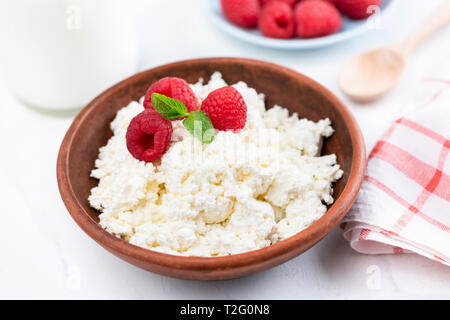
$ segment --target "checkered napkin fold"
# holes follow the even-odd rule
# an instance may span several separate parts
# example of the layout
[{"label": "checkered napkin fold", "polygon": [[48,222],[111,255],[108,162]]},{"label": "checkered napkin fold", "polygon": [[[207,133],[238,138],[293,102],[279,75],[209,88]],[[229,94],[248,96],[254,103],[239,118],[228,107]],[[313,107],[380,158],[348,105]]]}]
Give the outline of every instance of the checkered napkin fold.
[{"label": "checkered napkin fold", "polygon": [[341,224],[344,236],[354,250],[365,254],[408,253],[416,253],[450,266],[450,113],[450,71],[446,77],[426,78],[422,84],[422,101],[418,108],[395,121],[377,143],[370,154],[365,178],[359,195],[354,205]]}]

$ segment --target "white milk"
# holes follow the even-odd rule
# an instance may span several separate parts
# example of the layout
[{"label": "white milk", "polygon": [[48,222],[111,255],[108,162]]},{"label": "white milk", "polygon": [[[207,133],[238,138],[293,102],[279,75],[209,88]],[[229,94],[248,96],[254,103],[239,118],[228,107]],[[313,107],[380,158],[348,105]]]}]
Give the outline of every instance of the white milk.
[{"label": "white milk", "polygon": [[50,109],[69,109],[83,106],[105,89],[135,72],[137,65],[137,55],[135,22],[130,0],[0,0],[0,67],[6,74],[8,84],[19,99],[34,106]]}]

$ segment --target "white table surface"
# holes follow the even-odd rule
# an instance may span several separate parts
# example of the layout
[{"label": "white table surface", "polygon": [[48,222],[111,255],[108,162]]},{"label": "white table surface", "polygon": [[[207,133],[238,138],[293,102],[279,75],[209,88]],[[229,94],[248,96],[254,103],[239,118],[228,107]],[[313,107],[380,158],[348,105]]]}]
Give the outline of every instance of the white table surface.
[{"label": "white table surface", "polygon": [[[18,102],[8,90],[5,77],[0,73],[0,197],[1,201],[0,264],[0,298],[43,298],[194,299],[264,299],[431,298],[450,298],[450,268],[416,255],[383,255],[371,256],[359,254],[351,249],[337,227],[318,244],[302,255],[282,265],[264,272],[237,280],[202,282],[173,279],[150,273],[128,264],[104,250],[86,235],[72,220],[64,207],[57,188],[55,167],[58,149],[64,135],[72,120],[72,115],[51,115],[31,109]],[[272,61],[295,69],[319,81],[344,100],[356,117],[362,129],[369,150],[394,116],[413,93],[421,77],[446,58],[450,58],[450,28],[446,28],[423,45],[412,57],[406,77],[397,90],[382,100],[370,105],[357,105],[347,100],[337,88],[336,75],[343,62],[357,53],[401,38],[441,1],[400,0],[401,6],[392,20],[381,22],[381,29],[371,31],[360,38],[319,50],[285,52],[256,47],[231,38],[217,30],[208,17],[208,7],[205,0],[137,0],[141,70],[176,60],[213,56],[242,56]]]}]

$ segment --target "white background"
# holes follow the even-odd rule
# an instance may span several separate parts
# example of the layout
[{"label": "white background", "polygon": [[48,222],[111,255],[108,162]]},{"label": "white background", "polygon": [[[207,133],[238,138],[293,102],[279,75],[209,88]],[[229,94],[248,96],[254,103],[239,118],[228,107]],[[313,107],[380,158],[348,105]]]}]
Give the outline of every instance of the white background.
[{"label": "white background", "polygon": [[[0,215],[0,298],[89,298],[160,299],[213,299],[390,298],[450,298],[450,268],[416,255],[399,255],[369,256],[355,253],[342,237],[340,230],[336,228],[322,241],[304,254],[282,265],[262,273],[236,280],[209,282],[186,281],[159,276],[134,267],[108,253],[81,231],[68,214],[60,198],[56,181],[56,159],[59,146],[72,119],[72,115],[53,115],[28,108],[19,102],[8,92],[6,78],[0,72]],[[369,151],[392,119],[417,90],[420,79],[443,61],[450,58],[450,27],[445,29],[425,43],[411,58],[407,74],[399,87],[384,99],[369,105],[356,105],[347,100],[337,88],[336,75],[343,62],[359,52],[401,39],[438,4],[440,0],[398,0],[401,4],[391,20],[382,20],[381,29],[373,30],[361,37],[338,45],[317,50],[286,52],[256,47],[231,38],[217,30],[210,20],[206,0],[137,0],[137,12],[141,70],[169,62],[190,58],[216,56],[235,56],[257,58],[282,64],[308,75],[326,86],[344,100],[355,115],[362,129]]]}]

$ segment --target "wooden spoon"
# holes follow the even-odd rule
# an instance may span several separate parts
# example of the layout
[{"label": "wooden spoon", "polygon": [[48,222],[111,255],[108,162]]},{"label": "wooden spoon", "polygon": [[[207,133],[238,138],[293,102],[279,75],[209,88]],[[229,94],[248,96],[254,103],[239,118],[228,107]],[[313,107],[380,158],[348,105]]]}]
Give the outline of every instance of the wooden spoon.
[{"label": "wooden spoon", "polygon": [[357,56],[345,64],[341,70],[338,77],[338,82],[341,90],[353,100],[361,102],[370,102],[379,98],[393,88],[399,81],[405,69],[408,55],[424,40],[450,21],[450,0],[446,0],[408,37],[403,41],[399,43],[366,52]]}]

